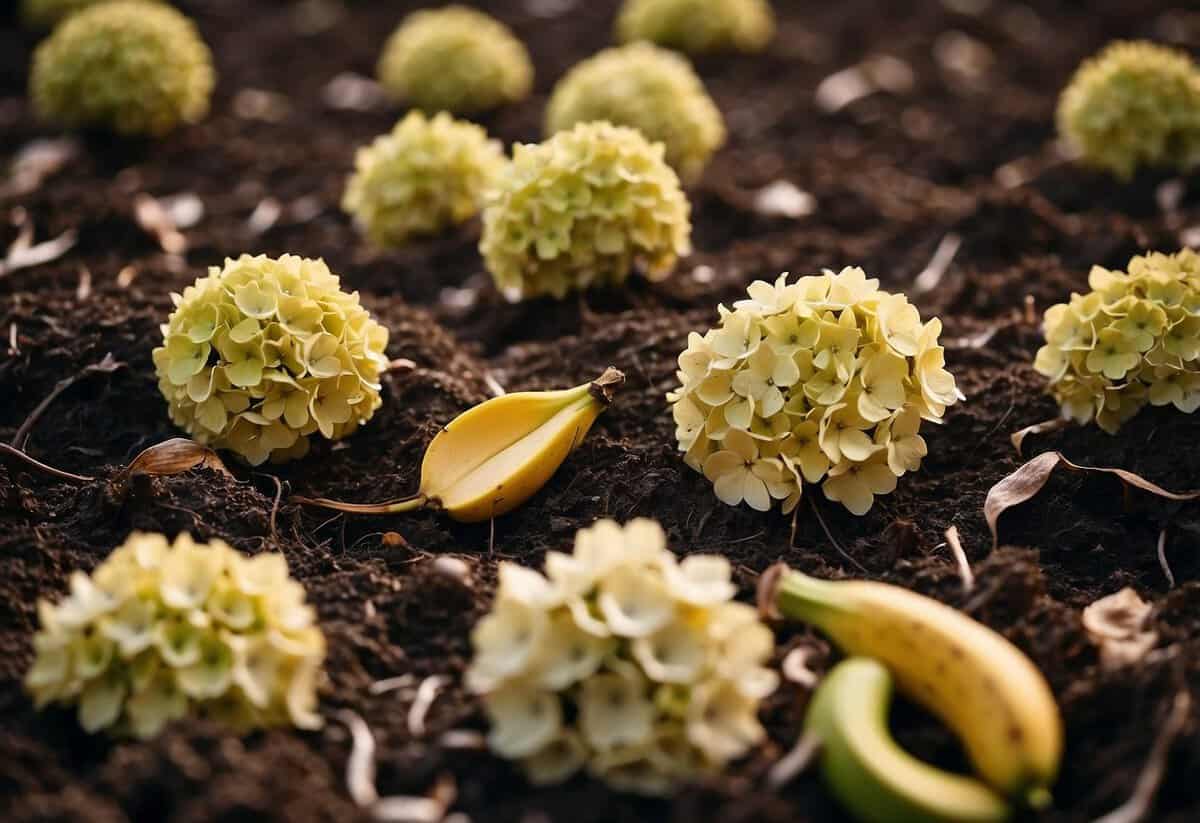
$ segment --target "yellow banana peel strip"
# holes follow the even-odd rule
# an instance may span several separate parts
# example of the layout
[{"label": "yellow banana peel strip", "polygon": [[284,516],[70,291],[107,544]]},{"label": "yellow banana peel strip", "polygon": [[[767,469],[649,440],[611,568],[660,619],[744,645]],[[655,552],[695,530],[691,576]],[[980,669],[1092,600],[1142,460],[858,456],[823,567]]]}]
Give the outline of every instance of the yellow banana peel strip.
[{"label": "yellow banana peel strip", "polygon": [[296,502],[357,514],[389,514],[424,509],[441,510],[460,522],[482,522],[512,511],[540,490],[583,439],[600,413],[610,405],[617,389],[625,380],[623,373],[611,367],[594,380],[567,390],[513,393],[494,398],[465,411],[442,429],[429,445],[423,458],[419,491],[411,497],[377,503],[355,504],[321,498],[293,497]]}]

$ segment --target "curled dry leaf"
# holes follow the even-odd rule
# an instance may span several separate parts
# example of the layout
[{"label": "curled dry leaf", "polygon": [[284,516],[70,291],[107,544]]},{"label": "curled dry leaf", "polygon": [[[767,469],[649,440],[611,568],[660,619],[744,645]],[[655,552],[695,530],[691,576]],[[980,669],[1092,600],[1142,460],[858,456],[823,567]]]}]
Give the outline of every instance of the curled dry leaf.
[{"label": "curled dry leaf", "polygon": [[1141,599],[1132,588],[1126,587],[1117,592],[1099,599],[1088,606],[1082,612],[1081,621],[1090,638],[1099,647],[1101,663],[1106,669],[1115,669],[1141,660],[1157,642],[1159,634],[1145,625],[1153,607]]},{"label": "curled dry leaf", "polygon": [[1061,430],[1072,422],[1062,417],[1058,417],[1027,426],[1012,434],[1010,439],[1018,455],[1021,456],[1022,445],[1027,436]]},{"label": "curled dry leaf", "polygon": [[998,545],[997,521],[1002,513],[1008,509],[1032,499],[1045,485],[1054,469],[1061,465],[1073,471],[1102,473],[1114,475],[1127,485],[1173,501],[1188,501],[1200,498],[1200,490],[1180,493],[1171,492],[1131,472],[1122,469],[1103,467],[1092,467],[1074,464],[1059,452],[1044,452],[1027,462],[990,489],[984,503],[984,515],[993,539],[993,549]]}]

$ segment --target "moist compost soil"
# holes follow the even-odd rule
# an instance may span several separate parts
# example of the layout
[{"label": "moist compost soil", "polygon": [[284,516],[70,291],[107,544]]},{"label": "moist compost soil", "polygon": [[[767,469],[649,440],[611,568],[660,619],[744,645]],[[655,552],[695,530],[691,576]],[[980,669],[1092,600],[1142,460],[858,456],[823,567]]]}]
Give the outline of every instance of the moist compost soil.
[{"label": "moist compost soil", "polygon": [[[220,78],[210,118],[154,143],[79,134],[65,165],[30,190],[3,194],[2,250],[30,224],[39,243],[73,230],[76,244],[56,260],[0,276],[0,436],[6,443],[57,384],[111,354],[120,368],[79,377],[34,421],[26,452],[59,469],[98,476],[93,483],[67,483],[14,460],[0,460],[0,818],[9,821],[348,821],[367,817],[351,800],[342,777],[351,745],[338,709],[360,713],[376,736],[380,794],[416,794],[454,786],[454,809],[475,821],[810,821],[842,819],[814,772],[773,791],[763,788],[764,771],[795,743],[808,694],[786,683],[762,710],[770,741],[720,777],[665,801],[629,798],[581,776],[558,788],[531,789],[513,768],[483,752],[445,746],[445,731],[485,729],[479,705],[461,686],[472,624],[487,609],[499,560],[539,565],[545,550],[569,548],[575,530],[602,516],[660,519],[676,552],[722,552],[734,562],[742,598],[751,598],[757,574],[778,559],[819,576],[878,578],[938,597],[997,629],[1027,652],[1050,680],[1066,721],[1066,753],[1047,821],[1089,821],[1128,799],[1179,691],[1193,696],[1148,820],[1200,820],[1200,506],[1125,492],[1113,478],[1061,472],[1036,499],[1004,515],[994,552],[981,510],[987,490],[1021,463],[1008,435],[1057,413],[1030,364],[1039,343],[1039,312],[1085,287],[1090,265],[1121,267],[1142,249],[1174,250],[1200,230],[1197,181],[1147,173],[1128,184],[1056,160],[1052,122],[1056,95],[1080,60],[1114,38],[1135,36],[1200,47],[1200,15],[1182,2],[1010,2],[1003,0],[776,2],[780,31],[766,54],[704,58],[696,65],[728,120],[730,140],[692,191],[695,252],[668,282],[510,306],[494,290],[476,252],[477,223],[397,252],[371,251],[337,205],[357,145],[388,129],[402,112],[364,87],[386,35],[414,4],[181,0],[214,50]],[[861,519],[811,493],[796,519],[723,506],[676,452],[666,394],[689,330],[704,331],[753,279],[857,264],[944,321],[948,363],[967,399],[926,431],[929,459]],[[149,743],[86,736],[69,710],[34,711],[19,683],[31,660],[36,598],[61,596],[71,569],[91,569],[134,528],[223,539],[246,552],[281,550],[317,608],[330,645],[322,731],[234,734],[186,720]],[[385,377],[383,408],[355,436],[290,465],[141,479],[119,496],[106,481],[141,449],[174,436],[149,360],[171,298],[210,265],[244,252],[322,256],[391,331],[388,356],[412,361]],[[291,492],[366,502],[413,492],[423,448],[441,425],[500,385],[512,391],[578,385],[612,364],[629,377],[613,406],[540,495],[493,525],[463,526],[430,512],[391,517],[335,517],[288,503]],[[610,43],[613,0],[500,0],[477,4],[509,23],[530,48],[538,71],[534,96],[481,121],[504,141],[537,141],[547,91],[569,66]],[[1075,463],[1125,468],[1176,492],[1200,487],[1200,417],[1151,408],[1111,436],[1092,426],[1029,437],[1025,456],[1059,448]],[[1153,604],[1158,647],[1140,663],[1106,672],[1079,621],[1083,606],[1128,584]],[[0,28],[0,156],[6,163],[34,140],[62,136],[37,122],[24,93],[35,34],[20,30],[8,3]],[[135,217],[138,194],[204,205],[181,254],[169,255]],[[964,761],[950,732],[902,704],[893,722],[903,745],[952,768]],[[867,59],[884,89],[829,112],[815,102],[822,80]],[[401,675],[448,677],[418,736],[408,727],[412,689],[373,694],[373,682]],[[762,212],[756,193],[782,180],[812,195],[813,213],[792,218]],[[956,525],[978,580],[967,594],[942,535]],[[936,252],[959,246],[936,288],[918,296],[913,284]],[[809,632],[780,625],[778,659]],[[433,563],[446,555],[464,560],[470,576],[459,579]]]}]

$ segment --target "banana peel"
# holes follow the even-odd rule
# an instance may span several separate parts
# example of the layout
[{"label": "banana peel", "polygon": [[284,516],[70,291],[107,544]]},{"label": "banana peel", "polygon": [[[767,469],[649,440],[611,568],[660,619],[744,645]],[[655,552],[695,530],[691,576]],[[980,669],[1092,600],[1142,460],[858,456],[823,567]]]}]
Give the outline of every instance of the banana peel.
[{"label": "banana peel", "polygon": [[763,611],[806,622],[830,637],[846,655],[872,658],[887,667],[901,693],[942,720],[959,737],[978,776],[998,794],[1014,802],[1040,809],[1051,803],[1049,789],[1057,776],[1063,749],[1063,722],[1051,689],[1033,662],[1003,636],[948,605],[900,587],[872,581],[828,581],[815,579],[777,563],[763,574],[759,587],[759,606]]},{"label": "banana peel", "polygon": [[357,514],[390,514],[423,509],[440,510],[459,522],[484,522],[512,511],[539,491],[584,438],[599,415],[610,405],[617,389],[625,380],[623,373],[611,367],[593,381],[565,390],[505,394],[470,408],[445,426],[430,443],[423,458],[418,493],[408,498],[369,504],[354,504],[321,498],[293,497],[296,502]]}]

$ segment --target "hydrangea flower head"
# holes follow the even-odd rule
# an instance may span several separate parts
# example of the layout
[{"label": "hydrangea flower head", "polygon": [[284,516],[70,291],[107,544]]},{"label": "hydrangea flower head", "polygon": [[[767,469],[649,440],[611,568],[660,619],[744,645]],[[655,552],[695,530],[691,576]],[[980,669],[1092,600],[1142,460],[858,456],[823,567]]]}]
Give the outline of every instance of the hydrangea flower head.
[{"label": "hydrangea flower head", "polygon": [[645,40],[693,54],[730,51],[757,52],[765,48],[774,34],[774,15],[768,0],[625,0],[617,21],[617,37],[622,42]]},{"label": "hydrangea flower head", "polygon": [[1083,424],[1093,421],[1111,435],[1146,405],[1172,406],[1188,414],[1200,407],[1200,255],[1187,248],[1175,254],[1152,253],[1132,258],[1126,272],[1094,267],[1089,275],[1090,294],[1073,294],[1070,302],[1049,307],[1042,320],[1046,343],[1038,352],[1033,367],[1049,380],[1049,391],[1059,404],[1064,417]]},{"label": "hydrangea flower head", "polygon": [[694,182],[699,177],[712,154],[725,140],[725,128],[721,114],[685,57],[647,43],[635,43],[627,46],[607,49],[575,66],[556,86],[547,107],[546,131],[554,134],[578,123],[602,120],[638,129],[649,141],[664,143],[666,160],[685,182]]},{"label": "hydrangea flower head", "polygon": [[719,309],[720,325],[702,335],[693,332],[679,361],[680,388],[670,393],[679,448],[688,464],[711,480],[719,500],[764,511],[780,500],[786,513],[798,505],[804,484],[821,484],[825,495],[859,516],[868,512],[876,496],[893,492],[899,477],[918,468],[927,448],[919,433],[921,420],[940,422],[947,407],[963,398],[945,364],[943,348],[937,344],[942,325],[937,318],[924,322],[905,296],[886,293],[858,267],[788,281],[785,273],[773,284],[758,280],[749,287],[747,299]]},{"label": "hydrangea flower head", "polygon": [[30,80],[30,94],[40,116],[68,127],[106,126],[121,134],[161,136],[183,123],[195,123],[207,114],[215,77],[210,53],[190,20],[170,6],[144,0],[120,0],[92,5],[64,20],[35,52]]},{"label": "hydrangea flower head", "polygon": [[387,41],[378,66],[379,79],[384,88],[395,98],[432,113],[443,110],[459,114],[473,114],[524,99],[532,89],[533,67],[525,47],[506,26],[483,12],[459,4],[440,8],[420,10],[408,15]]},{"label": "hydrangea flower head", "polygon": [[212,717],[241,730],[282,724],[311,729],[321,727],[316,695],[326,644],[300,584],[291,579],[283,555],[268,553],[247,557],[219,540],[199,544],[183,533],[172,544],[160,534],[134,533],[89,575],[76,571],[70,578],[70,594],[56,605],[42,599],[38,604],[40,627],[34,638],[35,659],[23,682],[39,709],[51,703],[77,705],[80,724],[88,733],[103,730],[145,739],[157,735],[166,724],[191,713]]},{"label": "hydrangea flower head", "polygon": [[351,214],[372,241],[382,247],[400,247],[416,236],[433,234],[445,227],[461,223],[477,215],[486,190],[491,186],[507,161],[498,141],[489,140],[484,129],[441,112],[430,119],[415,109],[403,118],[392,131],[357,151],[354,174],[349,180],[342,207]]},{"label": "hydrangea flower head", "polygon": [[1080,155],[1084,162],[1110,171],[1119,178],[1130,179],[1138,167],[1171,167],[1186,171],[1200,163],[1200,70],[1187,53],[1147,42],[1115,42],[1094,57],[1084,62],[1060,97],[1057,114],[1059,132]]},{"label": "hydrangea flower head", "polygon": [[478,623],[471,638],[476,652],[467,676],[468,686],[482,697],[492,725],[488,744],[498,755],[519,761],[534,783],[556,783],[583,769],[619,789],[648,794],[668,794],[682,783],[714,772],[761,741],[766,736],[756,717],[759,702],[777,687],[777,674],[763,666],[773,652],[774,638],[750,606],[730,601],[735,592],[728,560],[716,555],[691,555],[679,561],[667,547],[664,532],[654,520],[638,519],[623,526],[606,519],[578,532],[573,553],[548,553],[543,574],[514,564],[503,564],[493,610]]},{"label": "hydrangea flower head", "polygon": [[380,404],[380,377],[387,363],[384,351],[389,333],[360,305],[357,293],[346,293],[324,262],[287,255],[277,258],[244,255],[215,268],[173,298],[176,308],[162,328],[163,344],[152,351],[160,389],[169,404],[171,419],[199,442],[234,451],[254,465],[304,456],[310,447],[309,437],[317,432],[329,439],[340,439],[368,420]]},{"label": "hydrangea flower head", "polygon": [[570,291],[596,285],[622,283],[636,265],[652,280],[667,278],[679,257],[690,253],[690,205],[682,191],[678,176],[665,161],[663,143],[650,143],[635,129],[602,122],[579,124],[538,144],[516,144],[512,161],[501,175],[483,214],[484,229],[479,249],[500,290],[513,299],[544,295],[561,298]]}]

